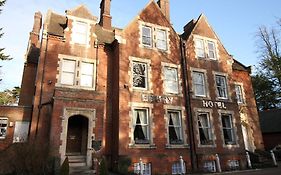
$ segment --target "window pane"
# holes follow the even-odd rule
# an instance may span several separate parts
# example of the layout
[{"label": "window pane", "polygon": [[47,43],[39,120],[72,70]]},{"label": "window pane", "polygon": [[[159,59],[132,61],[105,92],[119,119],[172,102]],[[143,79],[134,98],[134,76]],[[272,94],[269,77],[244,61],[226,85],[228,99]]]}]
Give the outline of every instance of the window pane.
[{"label": "window pane", "polygon": [[134,126],[134,139],[135,143],[140,144],[148,144],[149,142],[149,124],[148,120],[147,111],[146,109],[134,109],[133,115],[134,119],[133,118]]},{"label": "window pane", "polygon": [[157,48],[164,50],[168,49],[167,48],[167,44],[166,31],[162,30],[157,30],[157,40],[156,44]]},{"label": "window pane", "polygon": [[74,73],[72,73],[62,72],[61,79],[61,84],[72,85],[74,85]]},{"label": "window pane", "polygon": [[194,92],[196,96],[206,96],[205,85],[204,73],[198,72],[193,72],[192,75],[192,77],[194,89],[195,92]]},{"label": "window pane", "polygon": [[215,46],[214,42],[210,41],[208,41],[208,48],[209,54],[209,58],[211,58],[215,59],[216,57],[216,53]]},{"label": "window pane", "polygon": [[235,89],[237,101],[239,103],[244,103],[243,95],[241,86],[239,85],[235,85]]},{"label": "window pane", "polygon": [[218,94],[218,97],[225,98],[227,98],[227,90],[226,81],[226,77],[222,76],[220,76],[216,75],[216,82]]},{"label": "window pane", "polygon": [[164,79],[165,91],[168,93],[178,93],[178,78],[177,69],[175,68],[165,67],[164,70],[164,77],[165,75]]},{"label": "window pane", "polygon": [[197,57],[202,58],[206,57],[205,56],[204,41],[201,39],[196,39],[195,42],[196,53]]},{"label": "window pane", "polygon": [[6,137],[7,131],[8,119],[6,118],[0,118],[0,138],[2,138],[2,139]]},{"label": "window pane", "polygon": [[211,145],[213,144],[212,137],[210,122],[209,116],[208,113],[199,113],[198,116],[198,126],[199,130],[200,144],[205,145]]},{"label": "window pane", "polygon": [[79,22],[75,22],[77,23],[74,23],[73,29],[73,33],[72,38],[73,36],[73,41],[76,43],[82,44],[86,44],[87,40],[87,35],[88,25],[85,23]]},{"label": "window pane", "polygon": [[81,65],[81,74],[88,75],[93,75],[94,69],[94,65],[95,64],[91,63],[82,62]]},{"label": "window pane", "polygon": [[169,138],[170,144],[181,144],[183,143],[182,134],[181,117],[180,112],[174,111],[168,111],[169,123]]},{"label": "window pane", "polygon": [[28,138],[29,124],[29,122],[20,121],[16,121],[18,122],[15,122],[15,129],[13,139],[14,144],[16,141],[16,143],[19,142],[26,142]]},{"label": "window pane", "polygon": [[146,26],[143,26],[142,29],[142,43],[143,45],[151,47],[152,45],[151,30],[151,28]]},{"label": "window pane", "polygon": [[223,131],[224,141],[226,145],[233,144],[235,144],[234,131],[234,130],[232,122],[232,116],[228,114],[222,114],[221,119],[222,123],[222,127]]},{"label": "window pane", "polygon": [[91,76],[87,75],[81,75],[80,80],[80,85],[86,87],[92,87],[93,85],[93,77],[90,75]]},{"label": "window pane", "polygon": [[143,63],[133,62],[133,87],[143,88],[147,88],[147,65]]},{"label": "window pane", "polygon": [[73,60],[69,60],[63,59],[62,66],[62,71],[65,72],[74,72],[75,70],[75,61]]}]

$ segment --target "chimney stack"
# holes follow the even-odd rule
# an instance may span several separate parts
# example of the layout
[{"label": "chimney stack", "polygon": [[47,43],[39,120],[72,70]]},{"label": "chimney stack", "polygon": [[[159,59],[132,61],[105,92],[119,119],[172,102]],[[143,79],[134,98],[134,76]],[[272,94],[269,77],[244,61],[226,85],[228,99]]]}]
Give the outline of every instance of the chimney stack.
[{"label": "chimney stack", "polygon": [[102,0],[100,6],[101,11],[100,16],[100,20],[99,24],[105,29],[111,30],[112,28],[111,23],[112,17],[110,15],[110,6],[111,0]]},{"label": "chimney stack", "polygon": [[161,10],[168,20],[169,22],[170,20],[170,7],[169,0],[158,0],[158,2],[157,3]]},{"label": "chimney stack", "polygon": [[42,21],[42,16],[41,12],[36,12],[34,15],[34,23],[32,32],[35,34],[39,35],[41,29]]}]

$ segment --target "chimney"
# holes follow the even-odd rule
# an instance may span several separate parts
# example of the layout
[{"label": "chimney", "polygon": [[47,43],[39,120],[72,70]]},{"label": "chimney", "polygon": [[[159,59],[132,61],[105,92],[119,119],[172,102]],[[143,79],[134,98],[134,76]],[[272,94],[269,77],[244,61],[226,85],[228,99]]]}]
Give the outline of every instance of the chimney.
[{"label": "chimney", "polygon": [[112,17],[110,15],[110,6],[111,0],[102,0],[100,6],[101,11],[100,16],[100,20],[99,24],[105,29],[111,30],[112,26],[111,25],[111,21]]},{"label": "chimney", "polygon": [[161,10],[168,20],[169,22],[170,20],[170,7],[169,0],[158,0],[158,2],[157,3]]},{"label": "chimney", "polygon": [[34,16],[34,23],[32,33],[39,35],[42,23],[42,16],[41,12],[36,12]]}]

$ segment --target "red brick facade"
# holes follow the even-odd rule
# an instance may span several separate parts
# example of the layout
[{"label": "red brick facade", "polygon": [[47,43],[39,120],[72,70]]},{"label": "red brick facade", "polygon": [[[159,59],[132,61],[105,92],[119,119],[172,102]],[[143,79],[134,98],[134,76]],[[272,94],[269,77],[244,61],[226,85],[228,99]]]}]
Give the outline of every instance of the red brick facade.
[{"label": "red brick facade", "polygon": [[[29,134],[30,139],[40,140],[50,144],[50,153],[59,158],[62,164],[66,156],[77,151],[77,146],[70,141],[80,138],[79,153],[86,155],[86,166],[92,166],[92,156],[96,153],[92,147],[94,141],[101,141],[101,149],[98,153],[105,156],[111,169],[117,170],[125,164],[128,171],[137,172],[139,161],[145,162],[145,169],[152,174],[168,174],[178,172],[179,165],[185,164],[186,172],[192,171],[192,167],[204,171],[208,163],[214,162],[217,170],[219,157],[221,170],[230,170],[229,161],[238,161],[240,169],[246,168],[245,147],[242,129],[242,125],[246,125],[247,137],[251,141],[246,147],[252,151],[263,148],[256,107],[249,73],[246,67],[234,60],[227,52],[203,15],[187,24],[182,35],[176,33],[169,21],[169,0],[161,0],[157,3],[150,1],[146,7],[132,21],[125,29],[115,29],[111,28],[110,0],[101,0],[101,18],[100,23],[83,5],[71,10],[66,11],[66,16],[56,14],[49,11],[42,29],[43,33],[39,50],[38,38],[42,19],[38,13],[35,16],[34,29],[30,36],[30,46],[23,76],[20,105],[29,106],[29,114],[27,119],[31,122]],[[209,44],[206,47],[209,54],[216,54],[215,59],[205,58],[199,58],[196,43],[196,37]],[[204,73],[204,94],[196,94],[194,72]],[[227,94],[225,98],[218,98],[218,81],[216,75],[225,78]],[[240,83],[243,87],[245,100],[243,104],[238,104],[235,83]],[[4,142],[0,139],[0,148],[11,144],[12,128],[8,129],[8,136]],[[209,123],[203,122],[199,119],[199,115],[205,115]],[[130,164],[126,164],[123,160],[129,160]],[[76,133],[78,127],[81,132]],[[238,64],[242,69],[237,69]]]}]

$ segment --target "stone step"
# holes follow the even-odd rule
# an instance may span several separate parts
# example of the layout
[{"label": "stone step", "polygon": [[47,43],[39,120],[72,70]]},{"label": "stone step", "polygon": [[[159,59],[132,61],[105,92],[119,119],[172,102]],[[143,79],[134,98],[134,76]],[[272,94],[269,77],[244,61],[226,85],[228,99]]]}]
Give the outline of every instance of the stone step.
[{"label": "stone step", "polygon": [[68,156],[68,161],[72,163],[73,162],[86,162],[86,156],[80,156],[82,155],[78,156]]},{"label": "stone step", "polygon": [[72,175],[91,175],[95,174],[95,170],[93,170],[89,167],[85,166],[80,166],[82,167],[70,167],[70,169],[69,174]]},{"label": "stone step", "polygon": [[69,167],[83,167],[87,165],[86,162],[69,162]]}]

